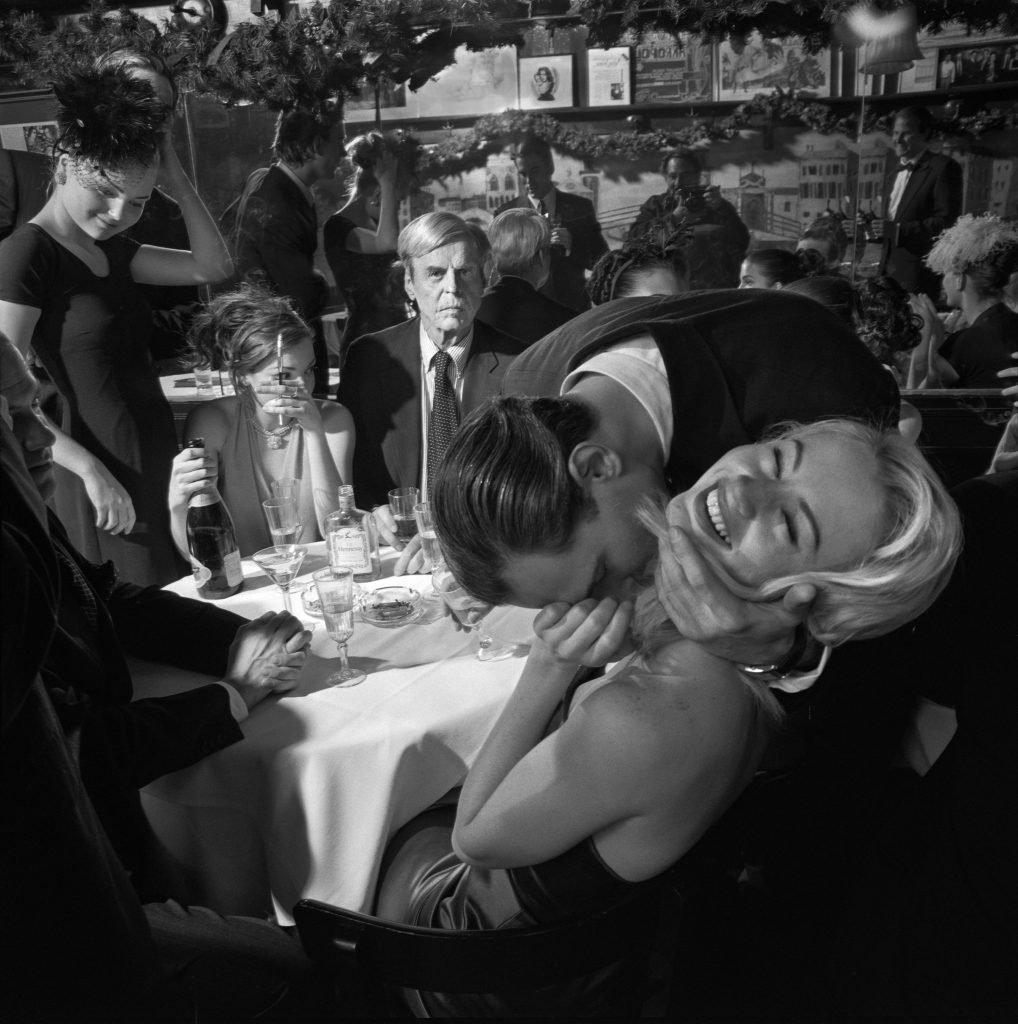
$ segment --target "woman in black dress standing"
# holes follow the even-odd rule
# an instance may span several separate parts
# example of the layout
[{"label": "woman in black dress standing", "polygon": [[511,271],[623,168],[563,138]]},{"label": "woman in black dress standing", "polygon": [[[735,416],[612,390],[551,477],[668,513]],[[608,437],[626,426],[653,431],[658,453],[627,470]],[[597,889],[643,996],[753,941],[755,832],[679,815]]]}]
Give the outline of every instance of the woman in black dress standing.
[{"label": "woman in black dress standing", "polygon": [[[54,457],[60,470],[54,505],[78,550],[94,561],[112,560],[124,576],[138,583],[163,584],[180,575],[182,567],[172,543],[165,500],[176,439],[171,411],[162,393],[150,352],[151,310],[138,284],[193,285],[225,279],[231,269],[227,248],[175,155],[168,130],[171,107],[160,101],[154,86],[121,66],[72,76],[57,85],[59,139],[56,145],[52,193],[43,210],[4,241],[0,256],[0,328],[26,355],[30,351],[59,394]],[[192,250],[162,249],[130,241],[122,234],[139,219],[158,177],[180,204]]]},{"label": "woman in black dress standing", "polygon": [[324,251],[347,308],[347,317],[341,342],[341,365],[350,344],[359,336],[379,331],[408,319],[402,281],[393,271],[399,230],[398,215],[399,202],[410,190],[413,171],[413,154],[407,142],[395,142],[374,130],[347,143],[347,156],[357,169],[351,195],[346,204],[326,221],[323,233]]}]

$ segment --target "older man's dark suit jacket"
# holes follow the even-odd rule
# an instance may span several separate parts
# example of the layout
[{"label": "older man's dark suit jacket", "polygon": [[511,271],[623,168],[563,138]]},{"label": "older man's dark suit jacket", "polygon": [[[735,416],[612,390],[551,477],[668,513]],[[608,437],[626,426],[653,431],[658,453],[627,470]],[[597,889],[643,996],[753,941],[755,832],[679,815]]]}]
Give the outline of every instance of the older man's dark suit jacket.
[{"label": "older man's dark suit jacket", "polygon": [[575,311],[543,295],[526,280],[512,276],[504,276],[485,291],[476,319],[529,346],[577,315]]},{"label": "older man's dark suit jacket", "polygon": [[936,236],[955,222],[961,212],[963,196],[962,167],[952,158],[927,151],[922,154],[907,183],[893,221],[885,224],[879,273],[893,278],[909,292],[923,292],[936,299],[940,290],[940,278],[924,266],[924,260],[930,251]]},{"label": "older man's dark suit jacket", "polygon": [[531,347],[513,363],[502,387],[505,394],[540,396],[557,395],[568,372],[601,349],[633,336],[650,334],[659,346],[668,374],[673,410],[674,438],[665,471],[675,492],[689,486],[730,448],[756,441],[775,425],[786,420],[808,421],[830,416],[860,417],[896,424],[900,397],[893,379],[845,324],[826,308],[803,296],[781,291],[744,289],[694,292],[679,296],[619,299],[588,310]]},{"label": "older man's dark suit jacket", "polygon": [[[370,508],[387,502],[390,488],[420,485],[422,465],[419,317],[405,323],[355,340],[348,353],[337,397],[353,414],[356,430],[353,476],[359,507]],[[497,395],[504,375],[513,358],[526,348],[521,342],[500,333],[484,323],[475,321],[473,339],[464,375],[460,420],[487,398]]]},{"label": "older man's dark suit jacket", "polygon": [[[584,271],[590,269],[609,248],[602,235],[593,205],[588,199],[555,189],[556,216],[571,235],[572,245],[568,256],[553,247],[551,273],[548,281],[540,290],[542,294],[576,311],[587,310],[591,305],[586,291]],[[495,214],[511,209],[532,209],[533,205],[527,195],[522,195],[500,207]]]}]

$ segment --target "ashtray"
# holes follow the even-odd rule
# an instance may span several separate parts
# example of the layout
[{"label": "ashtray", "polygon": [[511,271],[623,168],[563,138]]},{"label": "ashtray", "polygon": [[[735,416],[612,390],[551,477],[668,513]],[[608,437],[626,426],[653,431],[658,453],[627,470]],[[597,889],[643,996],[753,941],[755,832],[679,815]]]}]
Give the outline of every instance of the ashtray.
[{"label": "ashtray", "polygon": [[400,586],[388,586],[365,592],[360,603],[360,609],[363,620],[381,628],[390,628],[406,624],[413,621],[420,615],[423,603],[420,593],[412,588]]},{"label": "ashtray", "polygon": [[323,618],[320,599],[316,588],[313,583],[302,587],[300,596],[304,611],[307,615],[316,618]]}]

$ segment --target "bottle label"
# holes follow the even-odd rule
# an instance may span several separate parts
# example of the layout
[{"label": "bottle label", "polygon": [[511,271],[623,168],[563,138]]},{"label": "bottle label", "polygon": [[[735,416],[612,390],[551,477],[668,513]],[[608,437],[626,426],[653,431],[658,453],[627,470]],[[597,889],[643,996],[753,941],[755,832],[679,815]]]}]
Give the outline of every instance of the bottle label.
[{"label": "bottle label", "polygon": [[344,530],[331,530],[328,535],[329,561],[331,566],[339,568],[347,568],[357,571],[370,571],[371,567],[369,544],[367,536],[359,530],[352,528]]},{"label": "bottle label", "polygon": [[228,585],[232,587],[240,583],[243,577],[241,558],[238,550],[233,550],[224,556],[223,563],[224,574],[226,578]]}]

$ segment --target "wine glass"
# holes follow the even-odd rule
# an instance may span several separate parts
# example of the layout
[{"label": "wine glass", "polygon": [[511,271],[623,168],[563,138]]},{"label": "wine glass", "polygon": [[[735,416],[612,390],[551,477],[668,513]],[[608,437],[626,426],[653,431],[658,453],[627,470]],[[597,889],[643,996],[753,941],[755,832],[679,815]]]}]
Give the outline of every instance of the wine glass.
[{"label": "wine glass", "polygon": [[520,648],[519,644],[499,642],[482,628],[482,620],[493,609],[492,605],[473,597],[460,585],[444,563],[440,561],[432,566],[432,586],[458,621],[478,636],[478,648],[475,657],[482,662],[502,660],[513,656]]},{"label": "wine glass", "polygon": [[330,566],[314,572],[312,577],[318,592],[323,617],[329,637],[336,643],[339,652],[340,667],[326,679],[328,685],[335,687],[350,687],[363,682],[366,677],[364,672],[354,669],[349,665],[347,653],[347,642],[354,632],[353,614],[355,602],[355,583],[352,569]]},{"label": "wine glass", "polygon": [[296,544],[303,528],[300,518],[296,499],[292,497],[275,497],[263,501],[262,505],[273,543],[279,550]]},{"label": "wine glass", "polygon": [[289,587],[298,574],[308,549],[303,545],[291,544],[284,546],[273,546],[261,549],[252,555],[254,561],[269,576],[282,592],[285,609],[292,614],[292,608]]}]

